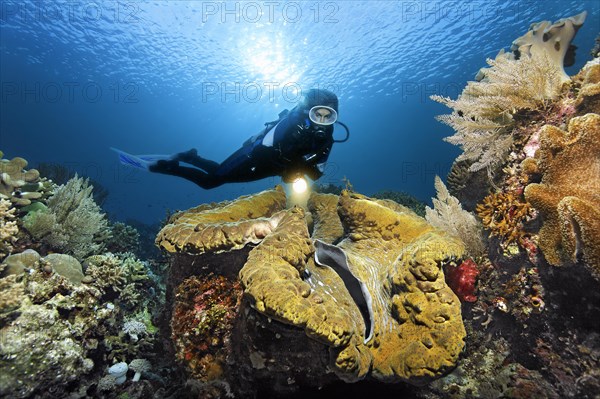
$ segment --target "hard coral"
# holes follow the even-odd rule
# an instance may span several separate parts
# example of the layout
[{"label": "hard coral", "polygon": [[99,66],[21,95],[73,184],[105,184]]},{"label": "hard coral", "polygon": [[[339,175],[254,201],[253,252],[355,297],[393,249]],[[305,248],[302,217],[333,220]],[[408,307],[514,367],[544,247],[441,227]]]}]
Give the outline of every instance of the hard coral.
[{"label": "hard coral", "polygon": [[525,197],[541,214],[543,225],[539,233],[539,245],[547,261],[556,266],[583,260],[595,276],[600,279],[600,207],[600,115],[591,113],[584,116],[571,119],[568,126],[568,133],[550,125],[544,126],[540,134],[541,145],[536,155],[535,164],[528,167],[529,171],[536,172],[542,176],[541,182],[528,185],[525,190]]},{"label": "hard coral", "polygon": [[11,253],[13,248],[12,245],[16,240],[16,235],[19,231],[14,213],[16,209],[12,207],[10,201],[4,199],[0,199],[0,261],[7,255]]},{"label": "hard coral", "polygon": [[484,227],[490,230],[492,235],[497,236],[502,239],[504,245],[508,245],[512,243],[519,243],[527,236],[523,229],[523,223],[532,217],[533,210],[530,204],[524,201],[517,195],[511,192],[507,193],[501,192],[499,193],[493,193],[484,198],[483,202],[476,207],[477,213],[482,220]]},{"label": "hard coral", "polygon": [[39,172],[35,169],[25,170],[28,164],[24,158],[17,157],[10,160],[2,159],[3,154],[0,150],[0,199],[8,199],[16,206],[20,207],[29,205],[34,200],[41,198],[43,193],[39,192],[44,188],[44,184],[40,181]]}]

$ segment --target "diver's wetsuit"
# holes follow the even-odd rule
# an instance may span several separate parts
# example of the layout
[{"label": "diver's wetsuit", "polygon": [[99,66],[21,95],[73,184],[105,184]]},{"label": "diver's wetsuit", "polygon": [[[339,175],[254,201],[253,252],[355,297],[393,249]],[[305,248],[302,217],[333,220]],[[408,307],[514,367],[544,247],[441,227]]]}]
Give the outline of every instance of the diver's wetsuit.
[{"label": "diver's wetsuit", "polygon": [[[264,131],[246,141],[242,147],[220,164],[197,155],[195,150],[178,154],[171,160],[162,160],[151,166],[149,171],[182,177],[206,189],[217,187],[225,183],[254,181],[271,176],[282,176],[286,182],[297,174],[306,175],[315,181],[323,175],[322,164],[327,160],[333,144],[333,125],[313,127],[302,108],[296,107],[275,123],[267,125]],[[179,165],[180,161],[193,165],[196,168]]]}]

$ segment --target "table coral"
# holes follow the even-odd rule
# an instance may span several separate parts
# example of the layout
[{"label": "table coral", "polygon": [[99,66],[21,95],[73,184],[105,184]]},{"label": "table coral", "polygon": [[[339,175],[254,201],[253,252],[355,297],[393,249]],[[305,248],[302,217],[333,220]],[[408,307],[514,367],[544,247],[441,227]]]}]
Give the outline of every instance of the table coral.
[{"label": "table coral", "polygon": [[0,150],[0,199],[7,199],[17,207],[24,207],[29,205],[33,202],[47,198],[52,187],[52,183],[45,179],[41,179],[38,170],[34,169],[25,170],[28,164],[26,160],[20,157],[16,157],[10,160],[3,159],[3,152]]},{"label": "table coral", "polygon": [[600,115],[590,113],[580,117],[573,118],[569,123],[567,132],[550,125],[543,126],[540,135],[541,145],[534,160],[526,160],[528,164],[526,170],[535,174],[542,174],[541,182],[528,185],[525,190],[525,197],[541,214],[543,225],[539,233],[539,245],[548,262],[556,266],[583,260],[595,276],[600,279],[600,206]]},{"label": "table coral", "polygon": [[[307,374],[318,374],[313,368],[324,367],[335,372],[338,378],[348,382],[360,380],[370,375],[385,382],[406,381],[420,386],[454,368],[464,344],[465,331],[461,319],[460,301],[444,281],[443,263],[463,256],[464,248],[461,242],[436,229],[407,208],[384,200],[376,200],[346,192],[340,196],[313,195],[309,208],[314,211],[315,226],[311,236],[308,229],[306,212],[300,207],[282,210],[286,197],[277,189],[227,203],[221,209],[215,206],[195,208],[189,215],[182,213],[160,232],[156,242],[164,248],[178,254],[171,276],[178,276],[182,261],[196,263],[196,272],[201,275],[205,259],[218,263],[214,258],[253,244],[239,272],[245,299],[241,306],[250,306],[264,317],[281,322],[265,328],[284,333],[277,325],[295,326],[295,331],[304,331],[314,344],[305,344],[306,351],[317,351],[305,358],[316,360],[311,364],[293,366],[285,378],[300,379],[298,368],[304,367]],[[350,273],[365,286],[372,300],[373,338],[367,341],[366,322],[346,285],[334,268],[315,263],[314,237],[337,243],[337,247],[345,256]],[[235,352],[250,357],[233,360],[237,364],[248,364],[253,373],[266,372],[262,376],[274,378],[279,369],[271,363],[286,346],[280,341],[271,342],[266,346],[255,348],[265,341],[249,335],[258,333],[249,320],[259,321],[245,310],[240,324],[247,333],[237,346],[254,345]],[[192,352],[186,359],[190,365],[199,360]],[[323,353],[329,353],[329,366],[320,362]],[[171,322],[174,326],[183,321],[174,317]],[[255,210],[250,216],[247,207]]]}]

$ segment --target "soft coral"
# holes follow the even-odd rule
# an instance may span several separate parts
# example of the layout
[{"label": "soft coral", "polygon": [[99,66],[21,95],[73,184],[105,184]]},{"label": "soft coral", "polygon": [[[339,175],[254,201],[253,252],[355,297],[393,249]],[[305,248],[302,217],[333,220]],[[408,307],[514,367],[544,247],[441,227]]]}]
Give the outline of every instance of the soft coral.
[{"label": "soft coral", "polygon": [[474,302],[478,299],[475,294],[477,278],[479,271],[475,262],[471,259],[467,259],[458,266],[448,266],[446,269],[446,280],[449,286],[462,301],[470,302]]}]

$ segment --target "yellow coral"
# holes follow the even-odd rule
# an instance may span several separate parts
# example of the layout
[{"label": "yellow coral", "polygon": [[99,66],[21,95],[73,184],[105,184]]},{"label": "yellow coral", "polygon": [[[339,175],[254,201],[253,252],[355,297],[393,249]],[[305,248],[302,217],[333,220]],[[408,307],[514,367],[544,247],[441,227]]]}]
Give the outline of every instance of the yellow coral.
[{"label": "yellow coral", "polygon": [[513,193],[501,193],[493,193],[485,197],[482,203],[478,204],[476,208],[476,212],[481,219],[485,228],[491,230],[491,234],[501,238],[505,245],[513,243],[520,243],[525,235],[523,228],[523,222],[532,216],[533,209],[530,204],[521,200],[518,196]]},{"label": "yellow coral", "polygon": [[308,201],[308,208],[311,213],[313,218],[314,228],[312,235],[312,239],[319,239],[330,244],[343,236],[343,227],[337,214],[338,195],[326,194],[312,193]]},{"label": "yellow coral", "polygon": [[600,108],[600,58],[595,58],[595,59],[587,63],[578,74],[574,77],[574,81],[580,83],[579,91],[575,102],[576,106],[580,112],[593,112],[597,113]]},{"label": "yellow coral", "polygon": [[[239,272],[245,296],[254,309],[271,319],[303,329],[307,336],[329,347],[331,369],[344,381],[353,382],[370,375],[384,381],[407,381],[414,384],[422,384],[442,375],[454,366],[464,345],[465,330],[462,322],[458,298],[446,285],[442,268],[443,261],[463,256],[464,248],[461,242],[436,229],[407,208],[388,201],[378,201],[346,192],[341,197],[313,195],[310,205],[315,221],[314,236],[330,241],[345,238],[337,245],[346,254],[351,273],[365,285],[372,300],[373,338],[366,342],[366,322],[341,277],[330,267],[317,265],[314,258],[315,247],[308,231],[305,211],[299,207],[275,212],[274,204],[285,204],[276,193],[262,193],[241,199],[248,205],[258,198],[259,207],[254,219],[245,219],[247,215],[235,201],[224,206],[235,209],[235,216],[214,207],[203,207],[189,215],[180,214],[175,221],[187,220],[189,224],[200,226],[196,230],[188,228],[163,230],[157,242],[176,253],[187,252],[206,254],[235,249],[254,238],[258,241]],[[199,234],[207,225],[198,222],[209,218],[211,229],[227,229],[227,241],[218,234]],[[259,235],[254,234],[256,226],[269,226]],[[231,236],[247,238],[243,240],[230,240]],[[183,265],[174,273],[181,273],[187,267]],[[335,215],[335,202],[340,219]],[[236,216],[246,220],[235,221]],[[182,237],[172,236],[184,232]],[[218,217],[225,219],[219,224]]]},{"label": "yellow coral", "polygon": [[28,163],[24,158],[16,157],[11,160],[2,159],[3,154],[0,150],[0,199],[8,199],[16,206],[25,206],[31,204],[31,199],[38,199],[43,195],[36,191],[42,188],[40,185],[32,184],[40,181],[39,177],[39,173],[36,169],[24,170],[27,167]]},{"label": "yellow coral", "polygon": [[267,190],[251,196],[240,197],[236,201],[210,205],[203,205],[175,215],[165,227],[157,234],[156,245],[170,252],[180,252],[199,254],[207,252],[216,253],[242,248],[249,243],[257,243],[273,230],[277,220],[269,219],[273,214],[285,208],[286,200],[284,190],[279,185],[273,190]]},{"label": "yellow coral", "polygon": [[[407,208],[399,207],[398,212],[386,206],[386,201],[373,201],[360,195],[347,193],[340,198],[339,206],[343,224],[350,234],[338,246],[345,251],[354,274],[366,284],[373,300],[375,339],[364,344],[365,327],[359,312],[338,275],[328,268],[317,267],[311,256],[313,249],[303,222],[303,211],[298,208],[291,210],[275,231],[253,250],[240,274],[246,293],[255,301],[254,306],[260,312],[285,323],[303,327],[309,336],[334,348],[334,366],[339,376],[346,381],[354,381],[364,377],[371,367],[374,376],[385,381],[404,380],[420,384],[440,375],[455,363],[462,347],[465,333],[460,314],[460,305],[456,297],[446,285],[441,267],[442,259],[461,256],[464,250],[461,243],[436,230]],[[312,277],[309,282],[303,281],[299,273],[303,265]]]},{"label": "yellow coral", "polygon": [[600,219],[600,114],[589,113],[583,116],[574,118],[569,122],[568,133],[548,124],[542,128],[540,136],[541,144],[535,158],[536,168],[528,168],[542,174],[541,183],[528,185],[525,190],[525,197],[541,214],[543,225],[539,233],[539,245],[547,261],[556,266],[576,261],[581,257],[599,279],[600,275]]}]

